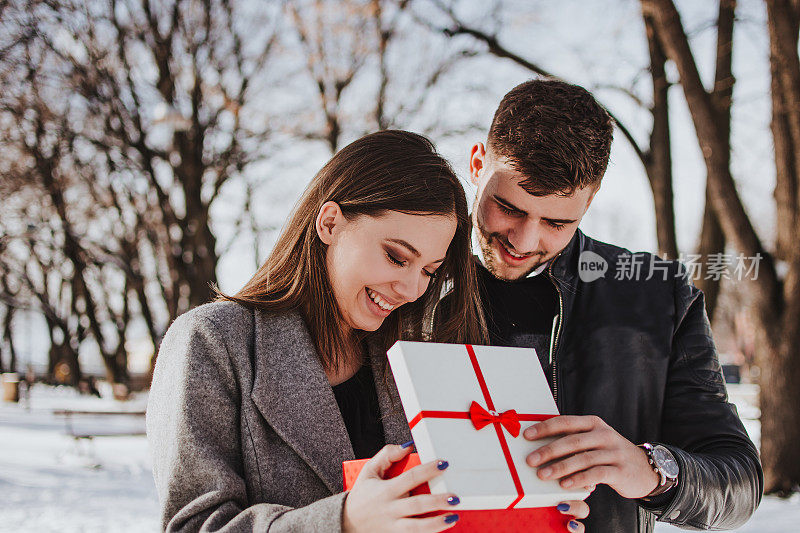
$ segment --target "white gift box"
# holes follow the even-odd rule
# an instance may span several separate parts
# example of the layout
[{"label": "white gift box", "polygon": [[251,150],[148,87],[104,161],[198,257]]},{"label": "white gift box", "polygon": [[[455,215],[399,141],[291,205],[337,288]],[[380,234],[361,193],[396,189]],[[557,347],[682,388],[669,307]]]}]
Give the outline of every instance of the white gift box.
[{"label": "white gift box", "polygon": [[[397,341],[387,354],[421,463],[444,458],[450,466],[429,484],[432,493],[452,492],[460,497],[460,509],[468,510],[555,506],[564,500],[583,500],[589,495],[587,490],[563,490],[557,482],[538,479],[535,469],[527,465],[526,458],[531,452],[553,440],[527,441],[522,435],[523,430],[536,422],[557,415],[558,411],[534,349]],[[520,419],[521,428],[515,438],[513,434],[515,417]],[[472,418],[484,419],[475,426]]]}]

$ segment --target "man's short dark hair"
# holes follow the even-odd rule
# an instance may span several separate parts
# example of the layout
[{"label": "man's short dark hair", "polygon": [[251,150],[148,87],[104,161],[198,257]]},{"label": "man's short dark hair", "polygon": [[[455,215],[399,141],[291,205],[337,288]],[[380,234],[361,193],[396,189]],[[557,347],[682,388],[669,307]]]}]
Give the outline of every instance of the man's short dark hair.
[{"label": "man's short dark hair", "polygon": [[510,165],[528,178],[519,184],[532,195],[543,196],[552,194],[571,195],[575,190],[589,186],[599,186],[608,164],[613,133],[613,120],[605,109],[582,87],[555,80],[531,80],[517,86],[504,96],[496,112],[488,135],[488,146],[495,156],[508,158]]}]

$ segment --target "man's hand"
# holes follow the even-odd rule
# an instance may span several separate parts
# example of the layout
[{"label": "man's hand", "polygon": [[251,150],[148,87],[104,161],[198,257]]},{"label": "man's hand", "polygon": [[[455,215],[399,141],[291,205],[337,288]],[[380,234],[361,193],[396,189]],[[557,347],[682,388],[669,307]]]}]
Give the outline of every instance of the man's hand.
[{"label": "man's hand", "polygon": [[527,462],[531,467],[539,467],[538,476],[542,480],[559,479],[563,488],[585,487],[591,489],[598,484],[607,484],[622,496],[628,498],[638,498],[647,496],[659,485],[660,478],[650,465],[645,452],[619,434],[597,416],[564,416],[551,418],[527,428],[522,435],[532,441],[548,437],[559,438],[528,455]]}]

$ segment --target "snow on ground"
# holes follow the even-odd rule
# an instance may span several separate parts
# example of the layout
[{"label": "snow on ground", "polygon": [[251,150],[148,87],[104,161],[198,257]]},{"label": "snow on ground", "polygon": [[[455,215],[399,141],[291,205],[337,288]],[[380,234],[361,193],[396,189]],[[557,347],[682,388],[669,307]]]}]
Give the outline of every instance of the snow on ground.
[{"label": "snow on ground", "polygon": [[[145,436],[98,437],[91,442],[78,443],[67,435],[64,418],[52,414],[57,409],[96,411],[142,411],[147,397],[141,395],[126,403],[78,395],[74,390],[36,385],[29,404],[0,403],[0,532],[110,532],[147,532],[159,530],[158,509]],[[771,531],[797,531],[800,523],[800,494],[790,499],[765,498],[753,519],[737,531],[741,533],[759,533]],[[136,417],[78,417],[73,422],[74,431],[131,433],[144,430],[144,419]],[[759,439],[758,409],[752,406],[757,391],[747,386],[733,386],[730,392],[752,438]],[[655,533],[667,533],[680,531],[672,526],[658,523]]]},{"label": "snow on ground", "polygon": [[[0,403],[0,531],[31,532],[134,532],[158,530],[158,509],[145,436],[98,437],[91,442],[77,442],[66,434],[65,418],[53,415],[54,409],[92,410],[96,411],[143,410],[147,398],[139,397],[124,403],[90,397],[81,397],[72,389],[46,387],[38,384],[32,390],[30,409],[23,405]],[[81,417],[73,423],[75,432],[88,431],[130,433],[144,430],[144,419],[140,417]]]}]

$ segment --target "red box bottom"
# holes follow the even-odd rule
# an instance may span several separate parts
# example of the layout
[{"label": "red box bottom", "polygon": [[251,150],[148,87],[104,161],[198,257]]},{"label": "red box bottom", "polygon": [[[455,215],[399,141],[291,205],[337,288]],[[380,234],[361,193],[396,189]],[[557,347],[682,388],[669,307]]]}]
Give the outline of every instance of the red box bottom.
[{"label": "red box bottom", "polygon": [[[563,532],[568,531],[567,525],[571,517],[561,513],[554,507],[543,507],[539,508],[529,508],[489,510],[454,510],[460,517],[456,525],[447,531],[467,533],[489,532],[498,533]],[[367,459],[348,461],[343,462],[344,490],[349,490],[353,485]],[[386,473],[386,478],[391,478],[421,463],[417,454],[413,453],[393,465]],[[427,483],[418,487],[411,492],[413,495],[430,493]]]}]

